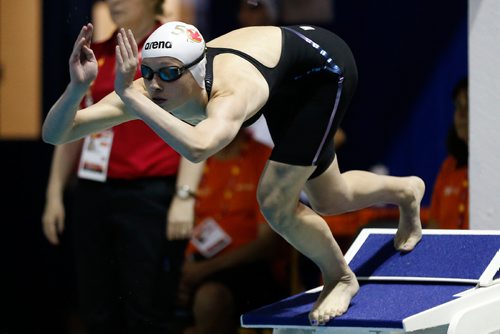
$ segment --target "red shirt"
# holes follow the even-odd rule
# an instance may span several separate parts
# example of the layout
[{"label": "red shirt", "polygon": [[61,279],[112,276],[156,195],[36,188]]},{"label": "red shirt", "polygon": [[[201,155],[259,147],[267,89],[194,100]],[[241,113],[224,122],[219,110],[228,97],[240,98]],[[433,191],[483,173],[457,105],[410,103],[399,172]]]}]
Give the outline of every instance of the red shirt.
[{"label": "red shirt", "polygon": [[446,229],[469,229],[469,207],[468,170],[467,165],[457,169],[456,165],[457,161],[454,157],[448,156],[443,163],[435,183],[432,198],[429,219],[437,223],[439,228]]},{"label": "red shirt", "polygon": [[[221,253],[227,252],[253,241],[257,238],[259,225],[265,223],[265,219],[261,214],[258,204],[256,194],[259,178],[270,155],[271,148],[250,138],[243,144],[243,148],[238,158],[227,160],[220,160],[212,157],[207,160],[205,170],[197,192],[198,196],[196,201],[195,212],[196,216],[195,225],[199,224],[208,217],[213,218],[222,229],[231,237],[232,241]],[[186,254],[193,254],[196,250],[195,246],[189,242]]]},{"label": "red shirt", "polygon": [[[109,178],[130,179],[175,175],[178,169],[180,156],[141,120],[133,120],[113,127],[114,134],[107,175]],[[108,94],[114,91],[116,31],[111,38],[101,43],[92,44],[92,48],[98,62],[99,70],[98,75],[90,89],[91,97],[84,98],[83,105],[98,101]],[[141,50],[147,36],[137,45]],[[135,78],[141,77],[139,67]],[[158,27],[158,23],[151,32]]]}]

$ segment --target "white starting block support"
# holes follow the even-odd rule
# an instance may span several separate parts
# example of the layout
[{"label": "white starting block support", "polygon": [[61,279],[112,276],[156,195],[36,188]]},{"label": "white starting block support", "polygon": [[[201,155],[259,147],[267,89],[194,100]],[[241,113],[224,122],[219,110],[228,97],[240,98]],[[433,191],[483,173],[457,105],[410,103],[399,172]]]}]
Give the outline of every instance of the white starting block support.
[{"label": "white starting block support", "polygon": [[349,310],[343,315],[329,322],[325,326],[313,327],[309,325],[308,314],[322,287],[308,291],[244,314],[241,318],[242,327],[253,328],[273,328],[275,334],[307,334],[311,333],[346,334],[394,334],[398,333],[431,334],[500,334],[500,231],[444,230],[424,230],[422,240],[412,252],[402,253],[395,251],[392,243],[396,229],[364,229],[355,240],[345,257],[351,268],[356,274],[360,283],[360,292],[353,298]]}]

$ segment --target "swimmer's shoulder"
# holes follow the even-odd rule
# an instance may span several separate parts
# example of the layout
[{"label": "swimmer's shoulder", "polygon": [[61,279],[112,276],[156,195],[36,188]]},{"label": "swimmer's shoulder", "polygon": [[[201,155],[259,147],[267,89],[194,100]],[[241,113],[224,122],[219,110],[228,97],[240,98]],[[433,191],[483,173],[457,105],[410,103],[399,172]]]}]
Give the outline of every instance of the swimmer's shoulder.
[{"label": "swimmer's shoulder", "polygon": [[253,27],[245,27],[234,30],[214,39],[207,43],[207,46],[216,48],[221,47],[231,48],[236,48],[239,46],[266,41],[271,42],[277,42],[281,41],[281,28],[277,26],[255,26]]},{"label": "swimmer's shoulder", "polygon": [[225,48],[238,50],[246,54],[251,56],[264,65],[271,68],[275,66],[279,60],[281,53],[282,42],[281,28],[276,26],[259,26],[255,27],[247,27],[234,30],[207,43],[207,46],[213,48]]}]

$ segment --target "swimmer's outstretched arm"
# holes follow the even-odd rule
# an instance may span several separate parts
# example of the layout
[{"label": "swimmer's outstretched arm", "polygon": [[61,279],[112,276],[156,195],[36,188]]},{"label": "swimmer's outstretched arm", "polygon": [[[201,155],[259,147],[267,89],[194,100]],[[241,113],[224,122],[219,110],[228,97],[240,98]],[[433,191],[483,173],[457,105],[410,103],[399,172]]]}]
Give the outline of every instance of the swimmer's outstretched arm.
[{"label": "swimmer's outstretched arm", "polygon": [[86,92],[74,86],[70,83],[63,94],[52,107],[47,116],[43,124],[42,133],[42,139],[49,144],[57,145],[74,141],[92,133],[100,131],[130,120],[137,119],[132,115],[127,113],[124,104],[115,93],[111,93],[97,103],[87,108],[79,110],[79,104]]},{"label": "swimmer's outstretched arm", "polygon": [[75,140],[91,133],[108,128],[112,126],[134,118],[131,114],[126,113],[124,104],[115,93],[110,94],[98,103],[87,108],[79,111],[80,103],[92,82],[97,77],[98,67],[94,54],[90,47],[93,27],[90,23],[82,28],[74,46],[69,63],[71,81],[62,95],[51,108],[43,124],[42,135],[44,141],[55,145]]},{"label": "swimmer's outstretched arm", "polygon": [[[125,103],[128,110],[146,123],[165,141],[178,152],[192,162],[200,162],[211,156],[231,142],[238,132],[245,119],[247,112],[247,104],[244,97],[232,92],[228,92],[212,96],[206,108],[207,118],[194,126],[187,124],[164,110],[138,91],[133,84],[133,77],[138,61],[138,55],[137,46],[131,33],[126,34],[123,30],[118,33],[117,60],[117,69],[115,81],[115,91]],[[200,107],[195,101],[193,108]]]}]

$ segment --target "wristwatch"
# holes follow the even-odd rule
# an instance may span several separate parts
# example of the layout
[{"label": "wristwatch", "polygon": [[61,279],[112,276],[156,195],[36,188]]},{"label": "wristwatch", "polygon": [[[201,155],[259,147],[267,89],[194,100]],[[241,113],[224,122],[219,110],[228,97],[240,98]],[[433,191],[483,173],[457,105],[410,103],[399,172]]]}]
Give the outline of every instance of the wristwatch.
[{"label": "wristwatch", "polygon": [[195,198],[195,194],[191,189],[189,185],[181,185],[183,186],[179,186],[176,191],[176,196],[179,198],[184,200],[189,198],[191,197]]}]

